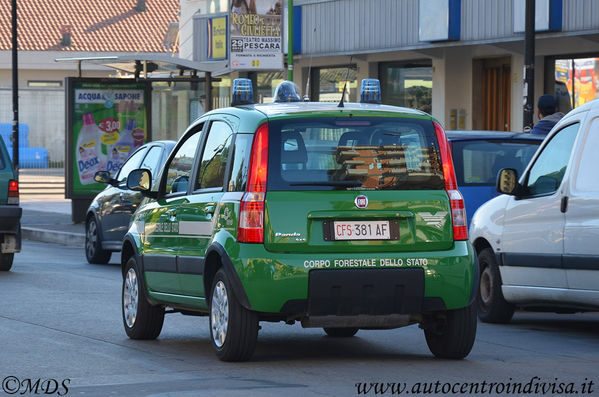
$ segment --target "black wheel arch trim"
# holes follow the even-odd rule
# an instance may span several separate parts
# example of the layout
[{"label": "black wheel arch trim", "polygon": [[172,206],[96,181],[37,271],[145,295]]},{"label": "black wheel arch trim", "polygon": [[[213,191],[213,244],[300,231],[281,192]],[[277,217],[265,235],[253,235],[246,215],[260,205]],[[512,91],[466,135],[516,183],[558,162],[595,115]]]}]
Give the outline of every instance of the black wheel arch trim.
[{"label": "black wheel arch trim", "polygon": [[138,263],[142,272],[143,272],[143,261],[141,256],[139,253],[137,245],[133,237],[128,234],[127,233],[123,239],[123,243],[121,247],[121,266],[124,275],[124,269],[126,265],[128,258],[125,259],[124,256],[127,252],[124,248],[126,245],[130,245],[133,250],[133,255]]},{"label": "black wheel arch trim", "polygon": [[128,252],[124,249],[125,245],[131,245],[133,252],[131,256],[135,258],[138,267],[141,274],[137,276],[140,284],[140,288],[143,288],[146,292],[146,299],[150,305],[156,306],[160,306],[161,304],[151,299],[145,284],[144,267],[143,257],[139,253],[138,248],[133,237],[128,234],[126,234],[123,240],[123,243],[121,251],[121,265],[123,277],[125,277],[125,268],[129,258],[128,256],[125,260],[124,255]]},{"label": "black wheel arch trim", "polygon": [[239,302],[243,307],[249,310],[252,310],[250,303],[242,283],[227,252],[221,244],[214,242],[207,249],[205,258],[210,257],[211,253],[215,252],[220,257],[222,266],[227,274],[232,285],[233,291]]},{"label": "black wheel arch trim", "polygon": [[480,267],[477,254],[474,255],[475,260],[474,265],[473,283],[472,285],[470,298],[468,304],[468,305],[472,305],[475,302],[479,287],[480,281]]},{"label": "black wheel arch trim", "polygon": [[87,219],[91,216],[93,216],[95,220],[96,224],[96,226],[97,234],[100,240],[100,242],[103,241],[103,233],[102,229],[96,208],[90,206],[90,207],[87,212],[85,219],[86,225],[85,223],[86,231],[87,233]]}]

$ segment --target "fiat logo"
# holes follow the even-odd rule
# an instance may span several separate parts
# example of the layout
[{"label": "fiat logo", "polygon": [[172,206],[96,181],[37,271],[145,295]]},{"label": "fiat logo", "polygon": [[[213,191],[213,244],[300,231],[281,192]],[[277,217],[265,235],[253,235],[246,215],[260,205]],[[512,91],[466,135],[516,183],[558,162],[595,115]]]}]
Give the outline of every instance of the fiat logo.
[{"label": "fiat logo", "polygon": [[368,205],[368,199],[366,196],[362,195],[356,197],[354,202],[355,202],[356,207],[362,209],[367,207]]}]

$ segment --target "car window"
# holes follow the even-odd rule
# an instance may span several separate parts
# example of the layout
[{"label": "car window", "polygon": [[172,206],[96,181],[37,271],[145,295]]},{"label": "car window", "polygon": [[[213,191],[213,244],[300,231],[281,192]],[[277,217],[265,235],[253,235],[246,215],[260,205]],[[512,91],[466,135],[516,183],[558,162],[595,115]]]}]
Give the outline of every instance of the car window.
[{"label": "car window", "polygon": [[233,136],[233,131],[227,123],[220,121],[214,121],[211,124],[207,139],[204,147],[199,171],[195,182],[194,190],[215,187],[222,187],[224,182],[224,178],[231,145]]},{"label": "car window", "polygon": [[150,170],[153,178],[157,175],[159,163],[161,158],[163,149],[159,146],[152,146],[143,160],[139,168],[144,168]]},{"label": "car window", "polygon": [[575,189],[581,192],[596,192],[599,190],[599,186],[597,183],[597,163],[595,162],[597,159],[597,149],[599,146],[599,118],[595,118],[591,124],[584,143],[582,146],[582,151],[578,170],[575,183]]},{"label": "car window", "polygon": [[253,138],[253,134],[237,134],[235,138],[232,166],[227,191],[245,191],[246,189],[247,177],[249,169],[249,162]]},{"label": "car window", "polygon": [[137,168],[142,158],[146,152],[145,148],[135,152],[132,156],[127,159],[120,169],[116,178],[119,182],[121,184],[126,182],[127,177],[131,171]]},{"label": "car window", "polygon": [[577,123],[568,126],[564,128],[551,138],[535,161],[529,172],[525,186],[525,193],[532,196],[550,194],[557,191],[565,174],[573,145],[580,125]]},{"label": "car window", "polygon": [[6,166],[4,159],[2,147],[4,146],[3,138],[0,135],[0,170],[3,170]]},{"label": "car window", "polygon": [[443,175],[433,123],[429,120],[383,117],[326,118],[307,117],[269,122],[269,149],[268,190],[331,190],[335,189],[350,190],[389,190],[444,189]]},{"label": "car window", "polygon": [[459,141],[461,140],[452,141],[452,155],[455,167],[457,181],[459,186],[480,185],[495,186],[498,171],[504,168],[513,168],[517,170],[520,176],[542,141],[496,140],[488,140]]},{"label": "car window", "polygon": [[177,150],[168,166],[166,171],[165,194],[186,192],[199,140],[201,133],[200,129],[187,137],[180,147]]}]

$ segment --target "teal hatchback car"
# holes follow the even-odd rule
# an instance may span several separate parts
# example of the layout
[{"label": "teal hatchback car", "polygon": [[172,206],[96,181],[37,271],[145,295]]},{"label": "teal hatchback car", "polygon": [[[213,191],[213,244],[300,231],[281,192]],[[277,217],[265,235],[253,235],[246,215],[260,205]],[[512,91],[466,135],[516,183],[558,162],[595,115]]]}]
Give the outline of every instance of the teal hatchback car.
[{"label": "teal hatchback car", "polygon": [[0,271],[7,271],[11,269],[14,257],[14,253],[20,252],[21,248],[21,243],[20,222],[22,210],[19,206],[19,192],[17,175],[13,167],[7,149],[1,137],[0,140]]}]

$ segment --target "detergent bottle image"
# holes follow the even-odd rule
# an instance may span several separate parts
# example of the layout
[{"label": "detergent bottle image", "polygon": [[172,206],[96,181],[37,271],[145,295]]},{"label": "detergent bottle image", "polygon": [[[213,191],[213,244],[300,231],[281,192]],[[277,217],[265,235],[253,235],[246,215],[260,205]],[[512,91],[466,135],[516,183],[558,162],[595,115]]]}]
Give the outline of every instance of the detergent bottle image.
[{"label": "detergent bottle image", "polygon": [[129,119],[126,124],[124,130],[120,133],[119,138],[113,145],[108,156],[107,169],[114,176],[127,159],[134,146],[134,140],[132,136],[132,132],[136,127],[136,119]]},{"label": "detergent bottle image", "polygon": [[101,136],[102,132],[97,126],[91,113],[83,114],[83,124],[77,139],[77,146],[76,157],[79,176],[81,184],[86,185],[95,183],[94,178],[95,173],[101,170],[104,162],[101,150]]}]

